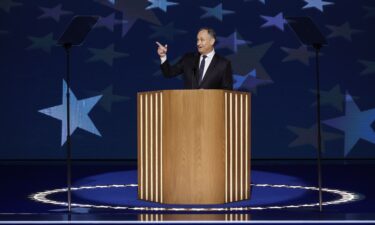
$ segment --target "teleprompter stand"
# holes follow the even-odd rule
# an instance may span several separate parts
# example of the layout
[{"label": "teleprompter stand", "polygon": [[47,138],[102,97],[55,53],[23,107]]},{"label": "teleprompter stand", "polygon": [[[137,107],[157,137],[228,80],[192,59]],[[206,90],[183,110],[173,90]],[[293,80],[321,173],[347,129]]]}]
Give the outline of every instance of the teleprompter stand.
[{"label": "teleprompter stand", "polygon": [[322,156],[321,143],[321,121],[320,117],[321,113],[320,106],[321,106],[320,101],[320,84],[319,75],[320,77],[319,70],[319,54],[320,50],[323,46],[327,44],[326,38],[323,35],[318,28],[309,17],[287,17],[286,19],[289,25],[302,43],[307,46],[311,46],[315,49],[316,69],[316,84],[317,92],[316,96],[317,100],[317,122],[318,130],[317,134],[318,150],[317,148],[318,158],[317,162],[318,166],[318,175],[319,197],[319,210],[322,211],[322,183],[321,160]]},{"label": "teleprompter stand", "polygon": [[96,23],[99,18],[98,16],[75,16],[70,23],[67,28],[59,39],[57,44],[64,47],[66,54],[66,74],[67,92],[66,94],[67,102],[66,106],[67,136],[66,140],[67,144],[67,176],[68,212],[71,213],[71,150],[70,115],[70,55],[70,51],[73,46],[80,46],[89,32],[93,27]]}]

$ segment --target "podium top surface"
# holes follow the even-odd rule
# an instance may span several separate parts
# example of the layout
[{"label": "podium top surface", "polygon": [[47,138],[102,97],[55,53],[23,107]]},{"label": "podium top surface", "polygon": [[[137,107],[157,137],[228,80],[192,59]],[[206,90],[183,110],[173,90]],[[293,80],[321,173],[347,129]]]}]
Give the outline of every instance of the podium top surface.
[{"label": "podium top surface", "polygon": [[169,90],[163,90],[145,91],[136,93],[139,95],[140,94],[151,93],[162,92],[167,93],[172,92],[184,92],[188,93],[192,92],[201,93],[221,93],[219,92],[226,93],[232,93],[247,94],[251,95],[251,93],[250,92],[236,91],[231,90],[215,89],[173,89]]}]

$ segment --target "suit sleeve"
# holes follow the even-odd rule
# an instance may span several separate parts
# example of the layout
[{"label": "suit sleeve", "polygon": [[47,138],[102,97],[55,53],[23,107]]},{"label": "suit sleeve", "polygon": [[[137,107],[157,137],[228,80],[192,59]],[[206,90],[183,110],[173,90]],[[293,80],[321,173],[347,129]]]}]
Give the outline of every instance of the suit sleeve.
[{"label": "suit sleeve", "polygon": [[165,77],[174,77],[179,75],[183,73],[184,71],[184,58],[186,57],[184,57],[178,61],[175,65],[170,65],[168,59],[163,63],[160,66],[162,73],[164,76]]},{"label": "suit sleeve", "polygon": [[229,60],[227,64],[226,63],[225,73],[223,77],[222,84],[222,88],[228,90],[233,90],[233,79],[231,63]]}]

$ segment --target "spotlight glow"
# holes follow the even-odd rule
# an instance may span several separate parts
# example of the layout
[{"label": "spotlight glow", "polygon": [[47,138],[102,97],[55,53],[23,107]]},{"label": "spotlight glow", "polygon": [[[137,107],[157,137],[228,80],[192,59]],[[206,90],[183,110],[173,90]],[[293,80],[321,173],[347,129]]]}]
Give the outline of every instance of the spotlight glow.
[{"label": "spotlight glow", "polygon": [[[232,211],[246,211],[255,210],[278,209],[298,208],[307,207],[314,207],[319,206],[319,203],[312,203],[292,205],[281,205],[267,206],[229,207],[221,207],[205,208],[195,207],[183,208],[161,207],[140,207],[124,206],[102,205],[86,204],[72,203],[71,205],[74,207],[93,208],[104,209],[127,210],[142,211],[176,211],[174,212],[189,211],[200,212],[207,211],[211,212]],[[323,202],[322,205],[334,205],[352,202],[359,199],[359,195],[355,193],[342,190],[334,189],[323,188],[322,191],[340,196],[335,200]],[[35,201],[50,204],[65,206],[69,203],[61,201],[56,201],[48,198],[49,195],[60,193],[67,192],[67,188],[62,188],[60,189],[56,189],[39,192],[31,195],[30,198]],[[122,185],[116,184],[111,185],[103,185],[87,186],[75,187],[71,188],[71,191],[94,189],[117,188],[122,188],[137,187],[137,184],[126,184]],[[278,184],[279,185],[271,184],[251,184],[251,186],[258,187],[285,188],[294,189],[298,189],[314,191],[320,190],[316,187],[297,186]]]}]

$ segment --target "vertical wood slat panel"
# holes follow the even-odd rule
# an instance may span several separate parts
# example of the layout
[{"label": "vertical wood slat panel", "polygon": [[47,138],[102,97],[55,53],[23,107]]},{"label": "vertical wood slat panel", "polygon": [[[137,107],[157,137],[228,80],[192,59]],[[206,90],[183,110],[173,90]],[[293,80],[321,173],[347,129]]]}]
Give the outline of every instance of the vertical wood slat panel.
[{"label": "vertical wood slat panel", "polygon": [[144,172],[143,167],[144,169],[143,161],[144,163],[143,142],[143,136],[144,138],[143,131],[143,127],[144,119],[143,115],[144,113],[144,109],[143,102],[144,102],[142,93],[137,96],[138,100],[138,119],[137,123],[138,127],[138,160],[139,158],[138,169],[139,173],[138,174],[138,197],[141,199],[145,198],[144,197],[144,181],[143,183],[144,176]]},{"label": "vertical wood slat panel", "polygon": [[150,138],[150,181],[150,199],[151,201],[155,201],[154,194],[154,181],[155,175],[154,177],[155,172],[154,165],[154,141],[153,143],[154,137],[154,101],[154,93],[150,93],[150,108],[149,106],[150,114]]},{"label": "vertical wood slat panel", "polygon": [[224,111],[225,109],[224,115],[225,119],[224,117],[225,128],[224,126],[225,132],[225,203],[227,203],[229,201],[228,196],[228,189],[229,191],[228,184],[228,94],[226,91],[224,94]]},{"label": "vertical wood slat panel", "polygon": [[250,163],[249,152],[250,148],[249,133],[249,120],[250,114],[248,106],[250,106],[248,94],[240,93],[226,92],[224,96],[225,100],[226,114],[225,113],[226,133],[226,196],[225,201],[228,202],[237,201],[249,198],[249,175]]},{"label": "vertical wood slat panel", "polygon": [[229,159],[230,171],[229,177],[230,183],[230,202],[234,201],[234,198],[233,194],[234,190],[233,183],[234,185],[233,177],[234,179],[233,173],[234,175],[233,171],[234,165],[233,166],[234,161],[233,156],[234,147],[233,136],[234,132],[233,123],[233,114],[234,116],[233,109],[233,104],[234,106],[233,99],[233,95],[231,92],[229,95],[229,102],[230,102],[229,106],[230,110],[229,121],[230,125],[229,129],[230,135],[230,155]]},{"label": "vertical wood slat panel", "polygon": [[161,108],[162,100],[162,94],[159,92],[152,92],[138,95],[139,106],[138,104],[139,116],[138,124],[139,128],[139,145],[138,154],[140,162],[138,168],[140,172],[138,176],[139,180],[139,196],[141,199],[153,201],[162,201],[162,162],[161,164],[162,156],[162,139],[161,135],[162,131],[162,112]]},{"label": "vertical wood slat panel", "polygon": [[245,170],[245,176],[246,180],[245,191],[245,196],[247,200],[250,196],[250,183],[251,179],[250,178],[251,174],[249,173],[250,171],[250,164],[251,134],[251,119],[251,95],[246,95],[245,98],[245,126],[246,124],[245,133],[245,163],[246,161]]},{"label": "vertical wood slat panel", "polygon": [[235,111],[234,118],[234,129],[235,135],[234,139],[235,147],[235,156],[234,160],[235,174],[234,173],[235,178],[234,180],[235,184],[234,197],[235,195],[234,201],[238,201],[239,199],[239,190],[238,192],[239,187],[238,182],[239,178],[238,167],[238,142],[239,144],[238,138],[239,134],[238,129],[239,125],[238,114],[238,94],[234,94],[234,107]]},{"label": "vertical wood slat panel", "polygon": [[241,154],[241,163],[242,168],[245,168],[240,172],[242,172],[241,176],[242,176],[241,184],[243,188],[241,191],[242,197],[241,199],[247,199],[247,195],[246,194],[247,190],[247,186],[246,171],[248,169],[246,165],[246,119],[247,114],[246,113],[246,105],[245,103],[246,99],[246,95],[241,95],[241,119],[242,117],[241,126],[241,137],[242,135],[241,142],[242,147]]}]

